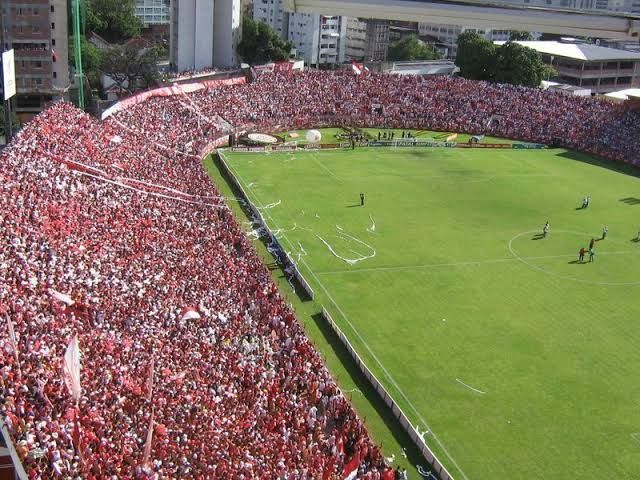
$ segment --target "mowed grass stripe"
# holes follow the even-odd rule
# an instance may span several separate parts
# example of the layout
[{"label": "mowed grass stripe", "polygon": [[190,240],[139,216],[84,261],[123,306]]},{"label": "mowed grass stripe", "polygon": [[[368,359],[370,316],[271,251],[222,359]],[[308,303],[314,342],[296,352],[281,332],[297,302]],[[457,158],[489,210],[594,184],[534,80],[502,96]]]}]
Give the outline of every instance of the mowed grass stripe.
[{"label": "mowed grass stripe", "polygon": [[[638,287],[584,284],[560,278],[568,275],[594,282],[640,281],[640,245],[631,241],[637,235],[638,207],[619,201],[638,192],[638,178],[617,172],[596,161],[576,161],[575,155],[560,150],[538,151],[463,151],[440,149],[365,149],[352,152],[321,152],[308,159],[305,153],[261,155],[231,154],[232,163],[265,203],[282,202],[268,211],[296,251],[299,241],[308,254],[303,261],[315,272],[334,272],[319,276],[326,289],[469,478],[528,478],[532,475],[569,479],[603,470],[618,478],[633,478],[640,469],[640,451],[630,434],[640,431],[639,388],[635,384],[640,372]],[[328,239],[347,259],[357,247],[339,239],[337,226],[375,248],[377,256],[351,266],[332,255],[316,236]],[[539,230],[547,219],[552,225],[550,238],[538,242],[525,235],[515,241],[516,252],[551,273],[543,273],[511,258],[508,245],[515,235]],[[591,265],[572,264],[580,247],[607,225],[610,238],[596,244],[596,262]],[[351,340],[393,394],[395,388],[355,334]],[[477,262],[439,268],[380,270],[388,267],[447,264]],[[584,194],[592,195],[593,205],[584,211],[576,210]],[[344,182],[340,184],[315,164],[318,160]],[[368,196],[365,207],[353,207],[362,191]],[[408,403],[394,393],[401,406],[417,422]],[[349,335],[348,324],[333,310],[334,317]],[[481,396],[460,384],[456,379],[487,393]],[[373,216],[376,232],[367,232]],[[488,181],[473,181],[478,177],[493,177]]]}]

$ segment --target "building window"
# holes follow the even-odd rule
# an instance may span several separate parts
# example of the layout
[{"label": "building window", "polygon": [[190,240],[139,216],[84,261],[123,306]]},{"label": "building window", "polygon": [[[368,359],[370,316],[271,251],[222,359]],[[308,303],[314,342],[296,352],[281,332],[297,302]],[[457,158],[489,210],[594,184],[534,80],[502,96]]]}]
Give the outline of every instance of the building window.
[{"label": "building window", "polygon": [[51,13],[54,13],[55,12],[55,8],[54,5],[51,5],[50,9]]},{"label": "building window", "polygon": [[56,79],[57,77],[57,72],[54,71],[53,74],[53,78]]},{"label": "building window", "polygon": [[57,45],[56,44],[56,41],[55,38],[51,40],[52,47],[53,46]]},{"label": "building window", "polygon": [[55,22],[52,22],[51,25],[51,30],[55,30]]}]

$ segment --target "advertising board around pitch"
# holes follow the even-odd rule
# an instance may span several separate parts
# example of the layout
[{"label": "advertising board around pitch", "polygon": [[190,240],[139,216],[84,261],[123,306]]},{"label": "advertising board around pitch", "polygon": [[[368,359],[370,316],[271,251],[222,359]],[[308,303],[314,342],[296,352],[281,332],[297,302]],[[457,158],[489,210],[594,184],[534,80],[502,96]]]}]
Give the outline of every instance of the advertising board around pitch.
[{"label": "advertising board around pitch", "polygon": [[14,54],[14,50],[12,49],[2,53],[3,91],[4,89],[4,100],[8,100],[16,94],[15,69]]}]

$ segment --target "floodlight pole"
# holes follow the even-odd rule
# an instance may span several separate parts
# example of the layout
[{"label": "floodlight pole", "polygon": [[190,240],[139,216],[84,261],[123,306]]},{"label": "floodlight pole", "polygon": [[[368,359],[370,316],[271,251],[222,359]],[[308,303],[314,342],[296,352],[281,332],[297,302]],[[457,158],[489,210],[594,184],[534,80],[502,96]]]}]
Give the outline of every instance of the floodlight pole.
[{"label": "floodlight pole", "polygon": [[82,65],[81,50],[80,25],[80,0],[73,0],[72,8],[73,24],[74,45],[75,49],[75,57],[76,81],[78,89],[78,104],[80,109],[84,111],[84,87],[83,82],[84,78]]}]

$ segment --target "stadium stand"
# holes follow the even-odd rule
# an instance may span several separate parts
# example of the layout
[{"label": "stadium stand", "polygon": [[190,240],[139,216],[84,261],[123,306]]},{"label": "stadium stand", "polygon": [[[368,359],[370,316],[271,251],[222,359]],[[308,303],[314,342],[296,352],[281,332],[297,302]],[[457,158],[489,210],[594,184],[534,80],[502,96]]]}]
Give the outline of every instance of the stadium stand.
[{"label": "stadium stand", "polygon": [[[360,479],[383,480],[394,478],[364,426],[338,388],[262,264],[202,167],[200,154],[227,126],[263,131],[326,125],[409,127],[496,135],[543,143],[559,141],[566,147],[629,163],[638,163],[640,115],[597,100],[563,96],[529,89],[444,78],[391,77],[373,74],[356,77],[349,73],[306,72],[302,73],[264,73],[253,83],[201,90],[192,94],[150,99],[99,121],[64,103],[55,104],[24,127],[0,158],[0,316],[10,334],[0,337],[2,418],[30,478],[216,478],[341,479],[355,467]],[[82,358],[82,395],[77,403],[71,398],[62,373],[64,352],[77,334]],[[501,122],[486,121],[501,114]],[[379,103],[382,114],[371,107]]]}]

